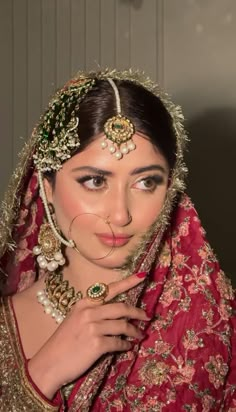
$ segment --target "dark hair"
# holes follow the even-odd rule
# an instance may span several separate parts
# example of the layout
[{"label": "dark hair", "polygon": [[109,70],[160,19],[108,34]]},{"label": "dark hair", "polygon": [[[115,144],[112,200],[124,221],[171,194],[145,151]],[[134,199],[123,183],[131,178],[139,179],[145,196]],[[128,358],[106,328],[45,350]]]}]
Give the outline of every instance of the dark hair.
[{"label": "dark hair", "polygon": [[[172,123],[172,119],[169,113],[160,99],[142,86],[127,80],[114,80],[118,88],[120,97],[122,114],[131,120],[135,127],[135,130],[147,136],[165,157],[171,169],[173,168],[176,158],[176,138]],[[87,94],[84,100],[80,103],[79,112],[79,135],[81,143],[78,152],[84,149],[99,134],[103,133],[104,124],[108,119],[117,114],[115,95],[113,90],[108,81],[99,79],[91,90]]]},{"label": "dark hair", "polygon": [[[171,116],[160,99],[144,87],[129,80],[114,80],[118,88],[121,104],[121,113],[132,121],[136,131],[141,133],[148,137],[152,143],[162,154],[166,159],[169,165],[170,170],[174,167],[176,158],[176,137],[173,126]],[[72,153],[72,156],[82,151],[95,139],[97,135],[104,133],[104,125],[108,119],[117,114],[116,101],[114,91],[108,80],[98,79],[93,87],[86,95],[84,99],[80,102],[78,112],[79,121],[78,132],[80,140],[80,145],[78,149]],[[54,186],[55,180],[55,172],[46,172],[45,176]],[[72,110],[76,111],[75,107],[67,111],[65,122],[69,122]]]}]

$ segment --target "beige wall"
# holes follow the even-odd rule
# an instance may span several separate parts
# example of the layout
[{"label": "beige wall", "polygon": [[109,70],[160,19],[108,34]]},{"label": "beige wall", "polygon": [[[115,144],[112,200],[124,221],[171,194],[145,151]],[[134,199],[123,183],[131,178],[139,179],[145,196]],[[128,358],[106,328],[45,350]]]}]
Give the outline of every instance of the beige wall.
[{"label": "beige wall", "polygon": [[236,90],[235,86],[236,68],[236,0],[27,0],[0,0],[0,54],[1,58],[0,75],[0,136],[1,148],[0,152],[1,194],[6,186],[8,178],[17,160],[17,154],[24,138],[28,136],[52,92],[79,69],[91,69],[108,66],[122,68],[133,67],[143,69],[171,93],[174,99],[182,105],[187,118],[187,126],[192,138],[188,160],[190,168],[189,190],[199,211],[211,241],[226,271],[236,279],[234,259],[235,250],[236,224],[235,212],[236,208],[235,182],[236,144]]}]

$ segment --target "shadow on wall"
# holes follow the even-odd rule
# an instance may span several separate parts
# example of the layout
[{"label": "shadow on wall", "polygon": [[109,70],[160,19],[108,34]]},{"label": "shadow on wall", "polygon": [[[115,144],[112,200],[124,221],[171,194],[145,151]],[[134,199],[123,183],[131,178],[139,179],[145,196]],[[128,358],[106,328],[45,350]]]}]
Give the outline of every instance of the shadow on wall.
[{"label": "shadow on wall", "polygon": [[231,108],[225,109],[216,109],[207,111],[203,114],[189,121],[187,127],[191,140],[187,157],[187,163],[189,168],[188,191],[200,215],[203,225],[207,232],[207,237],[220,261],[222,268],[233,281],[234,286],[236,286],[236,267],[235,263],[236,247],[236,165],[236,111]]},{"label": "shadow on wall", "polygon": [[137,9],[141,8],[143,1],[144,0],[120,0],[121,2],[122,3],[127,4],[132,6],[136,9]]}]

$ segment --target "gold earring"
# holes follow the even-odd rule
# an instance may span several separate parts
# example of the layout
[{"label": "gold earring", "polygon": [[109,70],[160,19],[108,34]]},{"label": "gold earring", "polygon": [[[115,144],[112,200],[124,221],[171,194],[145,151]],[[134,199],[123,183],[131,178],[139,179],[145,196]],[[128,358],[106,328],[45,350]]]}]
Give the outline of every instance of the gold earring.
[{"label": "gold earring", "polygon": [[62,267],[65,263],[65,259],[61,251],[61,243],[59,239],[55,235],[49,223],[44,223],[40,228],[38,239],[38,245],[33,248],[33,254],[37,256],[37,261],[41,269],[47,269],[51,272],[56,270],[60,264]]}]

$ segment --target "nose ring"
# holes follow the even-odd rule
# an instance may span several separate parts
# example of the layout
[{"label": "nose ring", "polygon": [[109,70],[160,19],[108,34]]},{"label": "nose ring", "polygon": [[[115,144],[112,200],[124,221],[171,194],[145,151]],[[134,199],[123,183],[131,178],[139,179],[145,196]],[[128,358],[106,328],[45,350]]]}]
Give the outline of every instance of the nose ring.
[{"label": "nose ring", "polygon": [[105,219],[105,223],[109,225],[111,223],[109,219],[110,215],[108,215]]},{"label": "nose ring", "polygon": [[[106,224],[111,224],[111,222],[109,218],[110,218],[110,215],[109,215],[104,219],[106,220],[104,220]],[[128,220],[127,224],[131,223],[132,219],[132,217],[129,211],[128,213]]]},{"label": "nose ring", "polygon": [[132,217],[129,211],[128,213],[128,217],[129,221],[128,219],[128,224],[131,223],[132,219]]}]

